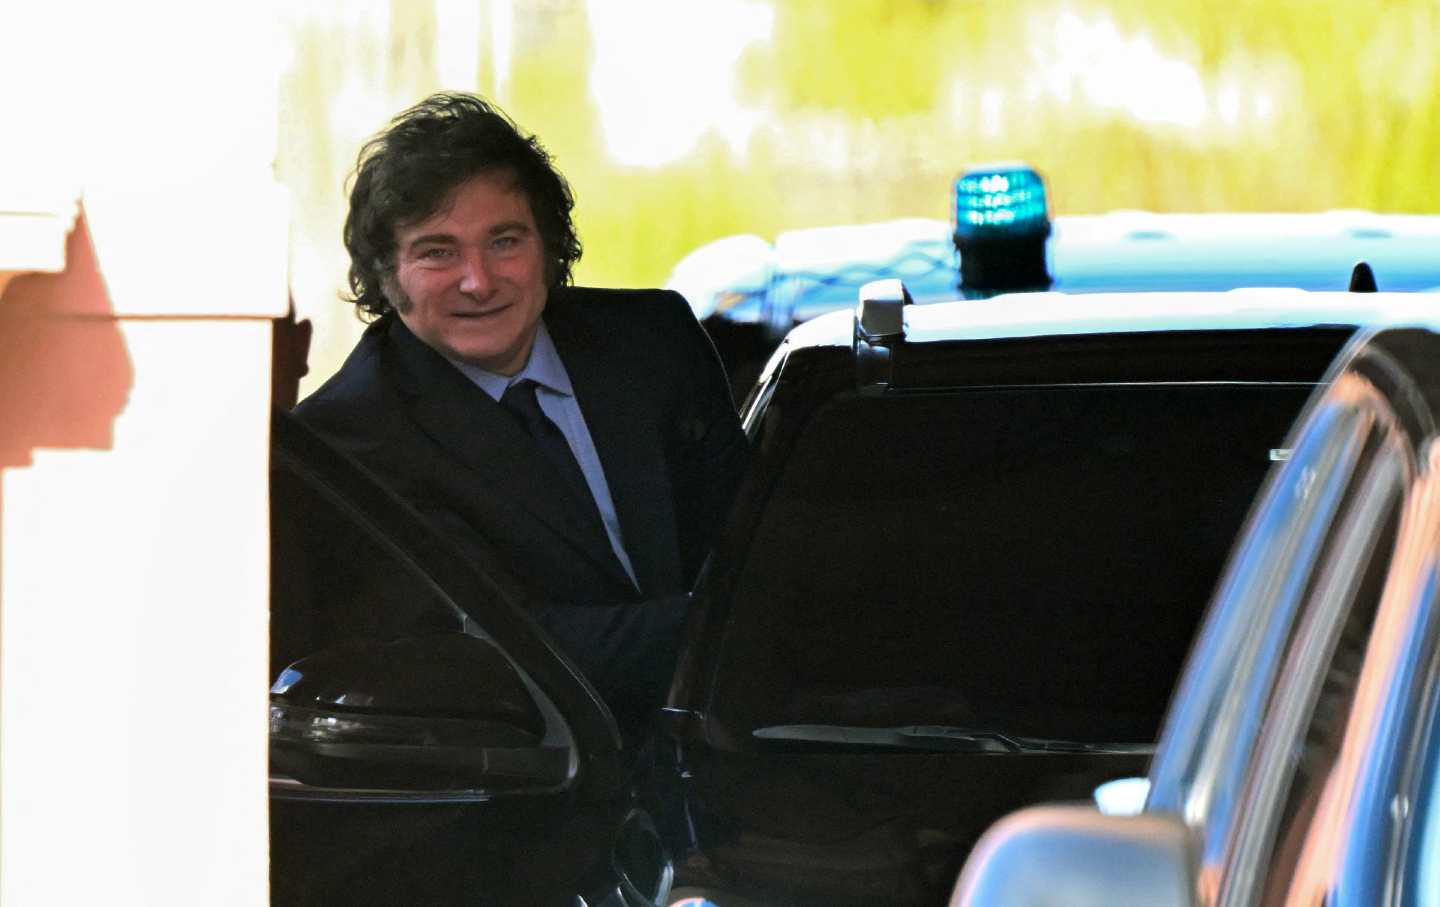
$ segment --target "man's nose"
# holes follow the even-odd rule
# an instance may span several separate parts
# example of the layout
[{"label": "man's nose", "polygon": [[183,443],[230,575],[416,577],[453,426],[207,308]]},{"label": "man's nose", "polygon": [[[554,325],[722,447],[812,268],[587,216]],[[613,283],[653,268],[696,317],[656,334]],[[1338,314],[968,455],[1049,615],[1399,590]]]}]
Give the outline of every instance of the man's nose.
[{"label": "man's nose", "polygon": [[461,282],[458,289],[462,292],[482,297],[489,295],[493,287],[493,283],[489,275],[482,255],[477,252],[470,251],[463,254]]}]

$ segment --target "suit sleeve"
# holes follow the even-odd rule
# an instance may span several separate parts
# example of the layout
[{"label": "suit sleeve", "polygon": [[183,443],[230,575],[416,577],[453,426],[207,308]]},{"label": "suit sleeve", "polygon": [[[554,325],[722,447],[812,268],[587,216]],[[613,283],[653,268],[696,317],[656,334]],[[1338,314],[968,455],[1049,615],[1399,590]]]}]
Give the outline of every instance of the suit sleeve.
[{"label": "suit sleeve", "polygon": [[674,668],[689,599],[686,593],[643,602],[609,606],[552,604],[537,605],[531,613],[596,688],[616,718],[618,725],[628,733],[640,732],[644,723],[663,703]]}]

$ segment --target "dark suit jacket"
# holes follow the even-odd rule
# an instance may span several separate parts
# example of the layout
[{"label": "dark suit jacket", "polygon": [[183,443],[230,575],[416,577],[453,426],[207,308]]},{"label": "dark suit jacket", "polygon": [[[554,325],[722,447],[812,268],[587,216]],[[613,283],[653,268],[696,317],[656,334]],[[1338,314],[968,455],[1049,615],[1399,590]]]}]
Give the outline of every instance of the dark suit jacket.
[{"label": "dark suit jacket", "polygon": [[683,299],[672,292],[599,290],[568,287],[551,290],[543,318],[565,366],[598,453],[640,589],[631,584],[599,528],[581,518],[532,440],[503,409],[447,361],[412,335],[393,314],[371,325],[337,374],[295,409],[298,417],[366,467],[463,549],[494,554],[536,595],[536,616],[580,664],[618,713],[638,694],[649,704],[676,646],[684,599],[743,473],[747,451],[725,377],[712,346]]}]

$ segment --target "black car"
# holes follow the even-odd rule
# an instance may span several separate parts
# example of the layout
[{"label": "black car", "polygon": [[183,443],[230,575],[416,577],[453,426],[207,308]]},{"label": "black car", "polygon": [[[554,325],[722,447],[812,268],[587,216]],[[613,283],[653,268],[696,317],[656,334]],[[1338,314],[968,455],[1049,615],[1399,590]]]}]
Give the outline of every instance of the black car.
[{"label": "black car", "polygon": [[[1423,297],[1266,291],[1069,298],[1043,294],[910,307],[902,284],[871,286],[855,314],[835,313],[798,327],[771,360],[743,411],[755,461],[698,586],[668,706],[669,733],[644,782],[626,776],[615,724],[590,686],[526,614],[527,594],[494,563],[465,563],[442,538],[344,458],[284,416],[277,417],[272,485],[276,644],[272,667],[272,881],[275,903],[552,903],[663,902],[672,872],[684,890],[787,904],[941,904],[973,840],[994,818],[1031,801],[1088,796],[1102,781],[1144,773],[1173,682],[1226,554],[1268,466],[1287,455],[1286,431],[1354,327],[1423,303]],[[680,788],[658,801],[635,791]]]}]

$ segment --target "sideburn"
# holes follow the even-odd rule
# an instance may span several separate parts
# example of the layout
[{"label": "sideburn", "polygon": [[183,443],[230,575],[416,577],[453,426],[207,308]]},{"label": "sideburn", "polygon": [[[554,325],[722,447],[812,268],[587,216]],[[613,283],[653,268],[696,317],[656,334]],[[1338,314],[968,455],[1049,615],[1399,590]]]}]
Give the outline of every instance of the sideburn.
[{"label": "sideburn", "polygon": [[391,307],[401,314],[407,314],[413,307],[413,302],[400,286],[395,276],[395,270],[392,268],[384,272],[381,278],[381,291]]}]

